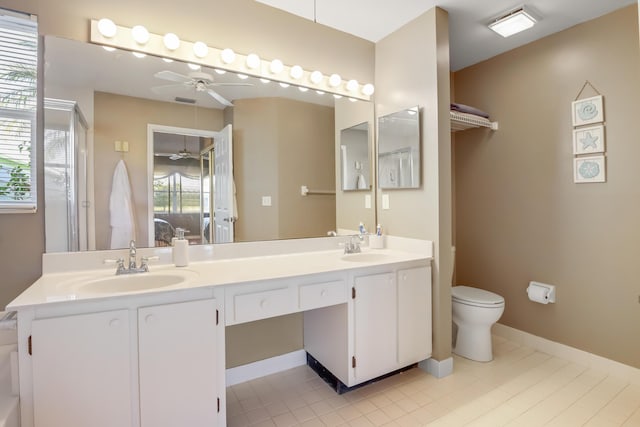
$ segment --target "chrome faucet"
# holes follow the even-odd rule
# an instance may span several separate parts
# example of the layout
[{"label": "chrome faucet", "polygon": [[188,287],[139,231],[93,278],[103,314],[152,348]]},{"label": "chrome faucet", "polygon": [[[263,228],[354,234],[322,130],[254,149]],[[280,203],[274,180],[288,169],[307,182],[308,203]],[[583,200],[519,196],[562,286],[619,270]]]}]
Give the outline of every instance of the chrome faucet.
[{"label": "chrome faucet", "polygon": [[353,236],[349,236],[349,240],[344,244],[344,254],[348,254],[359,253],[361,252],[360,241],[361,243],[362,237],[359,235],[351,235]]},{"label": "chrome faucet", "polygon": [[147,272],[149,271],[148,265],[148,261],[154,259],[158,259],[158,256],[150,257],[142,257],[140,265],[138,268],[136,259],[137,251],[135,243],[135,240],[131,240],[129,246],[129,252],[128,269],[125,265],[123,257],[116,260],[105,260],[105,263],[116,263],[117,265],[116,275],[131,274]]}]

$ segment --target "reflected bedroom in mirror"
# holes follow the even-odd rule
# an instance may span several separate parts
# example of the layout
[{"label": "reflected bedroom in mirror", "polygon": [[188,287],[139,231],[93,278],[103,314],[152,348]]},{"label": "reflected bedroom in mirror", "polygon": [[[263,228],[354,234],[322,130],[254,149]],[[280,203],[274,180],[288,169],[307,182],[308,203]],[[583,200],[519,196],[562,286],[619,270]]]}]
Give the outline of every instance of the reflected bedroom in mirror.
[{"label": "reflected bedroom in mirror", "polygon": [[114,171],[121,160],[126,166],[132,208],[117,215],[126,217],[139,247],[168,245],[177,228],[187,229],[186,235],[192,244],[238,242],[326,236],[328,230],[336,230],[336,195],[301,196],[300,187],[335,189],[336,182],[334,97],[250,78],[243,79],[236,74],[148,56],[142,58],[125,51],[108,51],[101,46],[45,36],[45,189],[46,252],[59,252],[111,248],[113,215],[109,211]]},{"label": "reflected bedroom in mirror", "polygon": [[386,115],[378,118],[378,187],[382,189],[407,189],[420,187],[420,112],[417,106]]}]

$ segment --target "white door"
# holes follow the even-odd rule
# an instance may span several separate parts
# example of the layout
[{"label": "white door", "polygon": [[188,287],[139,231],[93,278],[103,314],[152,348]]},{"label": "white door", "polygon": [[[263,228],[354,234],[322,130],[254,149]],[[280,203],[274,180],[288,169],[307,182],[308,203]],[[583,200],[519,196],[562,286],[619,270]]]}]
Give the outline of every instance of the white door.
[{"label": "white door", "polygon": [[132,426],[132,409],[129,318],[127,309],[107,312],[34,320],[32,324],[32,344],[34,424],[39,427],[84,426],[99,427]]},{"label": "white door", "polygon": [[225,402],[218,402],[219,393],[216,372],[218,368],[217,355],[216,299],[207,299],[188,302],[146,307],[138,309],[140,403],[141,427],[174,427],[178,426],[201,427],[215,427],[218,423],[219,406]]},{"label": "white door", "polygon": [[214,243],[229,243],[234,241],[234,223],[237,217],[234,204],[235,192],[233,175],[232,125],[227,125],[214,139],[214,175],[215,179],[214,190],[214,219],[213,224],[215,228],[214,235]]},{"label": "white door", "polygon": [[394,370],[396,366],[397,342],[397,302],[395,276],[393,273],[386,273],[355,277],[354,322],[354,352],[355,362],[354,375],[357,383],[369,380]]},{"label": "white door", "polygon": [[426,359],[431,356],[432,347],[431,304],[430,267],[417,267],[417,268],[398,270],[398,362],[403,367]]}]

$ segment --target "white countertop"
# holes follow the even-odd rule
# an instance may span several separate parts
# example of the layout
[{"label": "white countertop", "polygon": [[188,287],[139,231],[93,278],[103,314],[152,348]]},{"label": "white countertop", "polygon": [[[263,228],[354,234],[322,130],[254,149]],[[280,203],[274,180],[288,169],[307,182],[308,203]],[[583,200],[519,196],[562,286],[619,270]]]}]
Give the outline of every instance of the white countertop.
[{"label": "white countertop", "polygon": [[[271,245],[267,242],[260,243],[260,250],[253,249],[250,256],[232,256],[206,260],[199,253],[210,249],[203,247],[190,247],[190,257],[192,251],[197,261],[192,262],[186,267],[175,267],[171,264],[150,264],[150,273],[137,273],[136,276],[145,275],[153,276],[172,275],[184,276],[184,281],[174,285],[137,291],[117,292],[94,292],[82,290],[82,286],[88,282],[115,277],[115,266],[86,269],[87,262],[72,271],[46,273],[7,306],[7,310],[18,310],[45,304],[78,301],[85,301],[108,297],[136,295],[213,286],[229,285],[315,274],[325,273],[414,261],[430,261],[432,257],[431,242],[411,239],[391,238],[388,242],[388,249],[374,249],[364,248],[359,261],[348,261],[341,249],[317,250],[311,246],[289,253],[279,253],[275,255],[266,255],[278,245],[283,245],[275,242]],[[95,252],[90,256],[106,258],[105,253]],[[160,262],[167,260],[166,254],[160,258]],[[75,254],[63,254],[71,258]],[[88,257],[79,253],[78,257]]]}]

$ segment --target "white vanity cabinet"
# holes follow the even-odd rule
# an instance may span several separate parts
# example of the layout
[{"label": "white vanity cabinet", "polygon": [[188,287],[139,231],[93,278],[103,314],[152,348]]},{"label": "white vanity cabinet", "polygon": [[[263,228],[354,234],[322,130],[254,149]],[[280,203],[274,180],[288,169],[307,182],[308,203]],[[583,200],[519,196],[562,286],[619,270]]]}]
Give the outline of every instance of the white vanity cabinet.
[{"label": "white vanity cabinet", "polygon": [[[225,413],[224,362],[224,326],[218,301],[209,290],[209,297],[183,300],[174,296],[122,300],[129,307],[99,312],[60,315],[64,310],[54,310],[53,316],[35,316],[31,321],[31,334],[27,340],[31,353],[25,361],[31,364],[33,418],[23,411],[23,425],[41,427],[79,426],[106,427],[174,427],[178,425],[201,426],[224,426]],[[23,365],[21,373],[29,367]],[[117,300],[110,305],[118,305]]]},{"label": "white vanity cabinet", "polygon": [[432,352],[431,307],[431,270],[429,266],[414,264],[394,268],[386,266],[349,273],[350,296],[349,303],[305,312],[304,323],[305,350],[348,387],[356,385],[428,358]]}]

